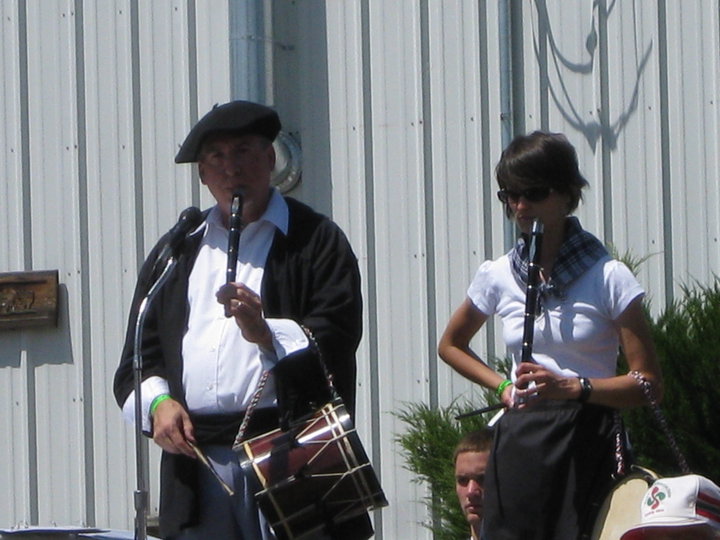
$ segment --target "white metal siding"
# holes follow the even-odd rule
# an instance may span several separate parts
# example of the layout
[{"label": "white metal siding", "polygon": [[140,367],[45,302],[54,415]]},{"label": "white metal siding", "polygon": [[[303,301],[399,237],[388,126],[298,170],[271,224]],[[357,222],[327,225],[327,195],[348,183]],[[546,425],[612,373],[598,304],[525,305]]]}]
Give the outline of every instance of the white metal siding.
[{"label": "white metal siding", "polygon": [[[405,469],[395,437],[405,428],[393,414],[407,402],[449,403],[453,398],[478,400],[479,392],[436,358],[435,345],[453,309],[460,303],[478,264],[507,250],[508,229],[495,196],[494,166],[510,133],[543,129],[565,132],[578,150],[582,169],[591,186],[578,213],[585,226],[622,252],[648,258],[639,271],[656,314],[687,284],[709,282],[720,269],[720,111],[720,7],[717,0],[611,1],[363,0],[266,1],[267,35],[232,38],[263,41],[269,64],[266,81],[285,128],[303,143],[304,180],[291,194],[332,215],[348,235],[360,260],[365,304],[365,334],[359,350],[357,426],[392,505],[375,517],[379,538],[429,538],[422,498],[427,494]],[[0,119],[0,271],[59,269],[61,287],[59,328],[0,332],[0,429],[13,434],[0,447],[0,481],[8,494],[0,500],[0,528],[21,524],[85,524],[131,529],[135,477],[133,429],[123,424],[110,390],[137,270],[147,250],[185,207],[212,203],[191,165],[173,165],[174,154],[192,124],[215,103],[231,99],[229,0],[108,0],[3,0],[0,4]],[[493,323],[474,340],[483,357],[503,356]],[[156,512],[158,453],[151,444],[151,512]]]}]

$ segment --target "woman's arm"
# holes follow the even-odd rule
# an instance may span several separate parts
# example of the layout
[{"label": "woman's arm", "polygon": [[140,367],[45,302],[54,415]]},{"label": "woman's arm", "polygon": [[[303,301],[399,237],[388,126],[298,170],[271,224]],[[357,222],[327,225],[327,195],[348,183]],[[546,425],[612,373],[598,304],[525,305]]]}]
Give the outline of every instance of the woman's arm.
[{"label": "woman's arm", "polygon": [[[620,338],[620,342],[630,370],[639,372],[651,383],[655,398],[660,402],[663,392],[661,370],[656,355],[650,329],[643,310],[641,297],[637,297],[628,307],[617,320],[616,324]],[[647,401],[638,382],[632,377],[623,374],[623,376],[593,381],[593,392],[596,396],[589,401],[618,408],[626,408],[647,405]]]},{"label": "woman's arm", "polygon": [[[488,316],[478,310],[467,297],[462,304],[456,309],[447,325],[438,345],[438,353],[441,358],[456,371],[468,379],[494,391],[503,382],[504,377],[493,370],[472,351],[469,344],[471,340],[487,320]],[[502,401],[508,406],[511,402],[511,385],[503,391]]]},{"label": "woman's arm", "polygon": [[[655,396],[658,401],[662,398],[662,378],[650,332],[642,306],[642,297],[636,297],[615,322],[621,346],[627,360],[630,371],[638,371],[652,384]],[[563,377],[535,364],[523,363],[518,367],[516,385],[520,388],[529,388],[519,391],[519,395],[529,398],[577,400],[581,394],[581,383],[578,377]],[[632,376],[622,375],[613,377],[590,379],[592,390],[586,402],[620,409],[646,405],[647,401],[638,382]],[[536,385],[533,390],[528,386],[532,380]]]}]

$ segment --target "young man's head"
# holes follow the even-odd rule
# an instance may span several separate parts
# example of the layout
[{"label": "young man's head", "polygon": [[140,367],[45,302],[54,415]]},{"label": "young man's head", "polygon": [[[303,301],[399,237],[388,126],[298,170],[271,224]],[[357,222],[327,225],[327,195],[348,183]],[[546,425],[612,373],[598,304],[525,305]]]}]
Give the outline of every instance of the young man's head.
[{"label": "young man's head", "polygon": [[481,430],[469,433],[462,438],[455,449],[454,456],[455,478],[456,491],[463,513],[468,521],[474,538],[479,537],[480,528],[483,518],[483,502],[485,473],[492,443],[492,433],[488,430]]}]

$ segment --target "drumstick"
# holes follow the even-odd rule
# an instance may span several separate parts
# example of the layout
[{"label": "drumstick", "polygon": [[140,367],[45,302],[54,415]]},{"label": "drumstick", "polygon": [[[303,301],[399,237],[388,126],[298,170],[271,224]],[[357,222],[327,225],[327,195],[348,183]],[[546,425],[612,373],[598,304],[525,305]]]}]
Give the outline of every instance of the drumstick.
[{"label": "drumstick", "polygon": [[483,408],[469,412],[468,412],[455,416],[455,419],[458,420],[477,415],[482,414],[500,409],[506,406],[501,402],[499,403],[493,404]]},{"label": "drumstick", "polygon": [[229,496],[233,496],[234,492],[230,486],[221,478],[211,463],[200,449],[196,445],[189,441],[188,442],[200,461],[206,466]]}]

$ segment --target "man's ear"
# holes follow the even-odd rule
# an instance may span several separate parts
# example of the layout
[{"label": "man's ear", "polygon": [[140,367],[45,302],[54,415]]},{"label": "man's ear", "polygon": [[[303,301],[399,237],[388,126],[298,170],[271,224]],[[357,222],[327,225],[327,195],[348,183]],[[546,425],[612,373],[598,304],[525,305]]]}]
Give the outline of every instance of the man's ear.
[{"label": "man's ear", "polygon": [[276,162],[276,154],[274,145],[271,143],[269,146],[268,154],[270,169],[274,170]]},{"label": "man's ear", "polygon": [[204,165],[202,161],[198,161],[198,172],[200,180],[203,185],[207,184],[204,180]]}]

